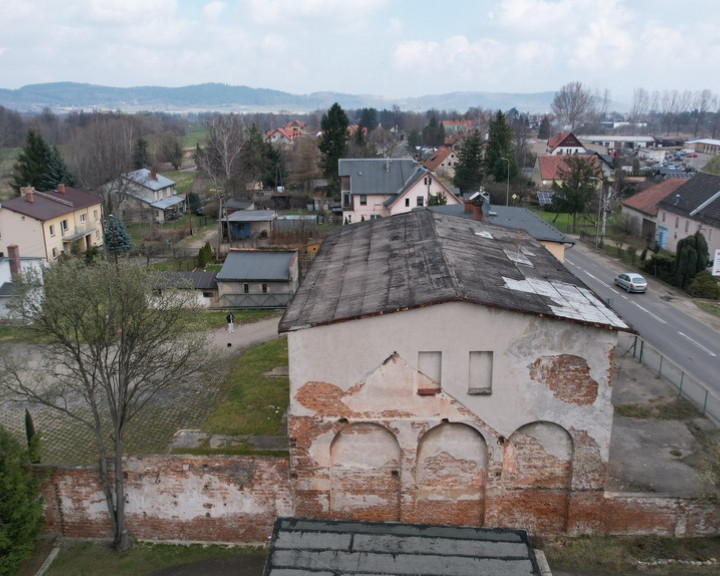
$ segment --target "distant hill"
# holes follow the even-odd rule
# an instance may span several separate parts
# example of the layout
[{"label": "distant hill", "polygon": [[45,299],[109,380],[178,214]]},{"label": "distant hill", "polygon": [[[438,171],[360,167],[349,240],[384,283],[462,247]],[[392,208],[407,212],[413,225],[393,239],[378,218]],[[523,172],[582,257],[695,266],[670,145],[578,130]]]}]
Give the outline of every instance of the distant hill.
[{"label": "distant hill", "polygon": [[356,109],[367,107],[382,109],[398,106],[401,110],[422,111],[431,109],[464,112],[471,107],[508,110],[514,107],[521,112],[538,113],[548,112],[555,92],[524,94],[481,92],[460,92],[393,99],[370,95],[356,95],[328,92],[315,92],[303,96],[275,90],[211,83],[178,87],[147,86],[123,88],[68,82],[27,85],[16,90],[0,89],[0,105],[21,112],[38,112],[46,108],[61,113],[77,110],[117,110],[125,112],[149,111],[182,112],[220,111],[251,112],[308,112],[327,109],[337,101],[344,109]]}]

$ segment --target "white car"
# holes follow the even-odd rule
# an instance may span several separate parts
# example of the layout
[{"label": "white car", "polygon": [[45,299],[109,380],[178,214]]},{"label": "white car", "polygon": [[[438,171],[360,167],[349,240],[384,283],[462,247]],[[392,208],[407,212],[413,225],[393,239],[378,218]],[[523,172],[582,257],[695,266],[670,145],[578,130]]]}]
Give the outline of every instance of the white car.
[{"label": "white car", "polygon": [[627,291],[628,293],[633,292],[644,293],[647,289],[647,282],[641,275],[631,272],[625,272],[627,273],[622,273],[615,277],[614,283]]}]

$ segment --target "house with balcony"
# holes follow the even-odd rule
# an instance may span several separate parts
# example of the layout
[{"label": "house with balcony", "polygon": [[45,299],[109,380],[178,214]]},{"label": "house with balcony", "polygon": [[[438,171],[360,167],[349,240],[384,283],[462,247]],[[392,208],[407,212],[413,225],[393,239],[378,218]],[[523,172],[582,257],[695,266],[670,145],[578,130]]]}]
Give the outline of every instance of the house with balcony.
[{"label": "house with balcony", "polygon": [[25,257],[41,258],[47,262],[53,262],[64,254],[83,254],[89,249],[102,247],[104,243],[102,230],[103,210],[103,200],[95,195],[59,183],[56,189],[40,192],[31,187],[21,188],[21,195],[3,203],[0,209],[0,252],[7,254],[9,245],[17,245],[20,253]]},{"label": "house with balcony", "polygon": [[565,155],[586,154],[588,151],[576,136],[570,131],[566,131],[548,139],[546,150],[546,154],[550,156]]},{"label": "house with balcony", "polygon": [[384,159],[340,159],[338,166],[341,183],[343,222],[349,224],[409,212],[415,208],[427,206],[431,198],[440,194],[444,195],[448,205],[461,204],[461,200],[432,172],[410,158],[386,158]]},{"label": "house with balcony", "polygon": [[119,199],[117,210],[124,221],[151,221],[159,223],[175,220],[185,211],[185,196],[177,194],[174,181],[159,174],[154,170],[141,169],[124,174],[121,178],[118,195]]}]

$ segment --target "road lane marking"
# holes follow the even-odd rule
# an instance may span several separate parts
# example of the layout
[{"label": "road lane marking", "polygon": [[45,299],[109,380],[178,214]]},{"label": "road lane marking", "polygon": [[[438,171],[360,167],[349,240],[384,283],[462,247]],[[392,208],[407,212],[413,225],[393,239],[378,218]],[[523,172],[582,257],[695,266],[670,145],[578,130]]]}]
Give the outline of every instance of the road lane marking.
[{"label": "road lane marking", "polygon": [[713,357],[716,357],[716,354],[692,338],[681,332],[678,332],[678,334],[697,346],[704,351]]},{"label": "road lane marking", "polygon": [[664,320],[637,303],[638,302],[631,301],[631,303],[650,316],[654,318],[654,319],[662,324],[667,324],[667,321]]}]

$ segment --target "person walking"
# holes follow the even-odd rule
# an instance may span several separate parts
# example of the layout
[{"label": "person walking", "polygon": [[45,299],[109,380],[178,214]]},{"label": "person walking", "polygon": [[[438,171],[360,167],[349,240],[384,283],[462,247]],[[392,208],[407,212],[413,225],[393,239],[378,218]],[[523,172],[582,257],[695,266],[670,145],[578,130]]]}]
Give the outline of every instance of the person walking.
[{"label": "person walking", "polygon": [[234,330],[234,316],[231,311],[226,315],[226,319],[228,324],[228,332],[233,334]]}]

